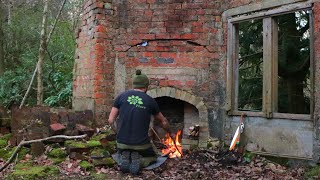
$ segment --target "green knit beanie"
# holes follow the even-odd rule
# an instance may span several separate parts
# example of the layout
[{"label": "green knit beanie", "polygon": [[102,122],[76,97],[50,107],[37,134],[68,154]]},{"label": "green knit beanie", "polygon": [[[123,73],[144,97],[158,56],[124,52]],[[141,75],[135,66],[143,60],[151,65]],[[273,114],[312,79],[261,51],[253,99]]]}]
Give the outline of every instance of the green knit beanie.
[{"label": "green knit beanie", "polygon": [[136,74],[133,77],[133,82],[132,84],[133,88],[147,88],[149,85],[149,81],[148,77],[144,74],[141,73],[141,70],[136,70]]}]

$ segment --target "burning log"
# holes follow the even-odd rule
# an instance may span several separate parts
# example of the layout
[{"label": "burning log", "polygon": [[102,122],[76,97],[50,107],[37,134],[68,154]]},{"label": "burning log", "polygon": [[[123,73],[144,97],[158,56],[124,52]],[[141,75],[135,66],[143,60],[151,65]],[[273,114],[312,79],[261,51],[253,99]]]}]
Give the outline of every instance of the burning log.
[{"label": "burning log", "polygon": [[175,139],[171,137],[169,133],[168,132],[165,136],[166,139],[162,139],[162,143],[168,147],[166,148],[161,150],[162,154],[167,155],[169,155],[170,158],[182,157],[182,146],[180,142],[179,141],[182,131],[180,130],[176,133]]}]

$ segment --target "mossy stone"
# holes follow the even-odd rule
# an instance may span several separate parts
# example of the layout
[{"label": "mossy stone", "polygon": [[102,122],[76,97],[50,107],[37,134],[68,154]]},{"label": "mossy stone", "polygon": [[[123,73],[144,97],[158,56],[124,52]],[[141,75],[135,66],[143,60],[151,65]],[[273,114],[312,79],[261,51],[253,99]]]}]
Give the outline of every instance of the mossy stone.
[{"label": "mossy stone", "polygon": [[93,162],[94,166],[104,166],[113,167],[116,162],[110,157],[106,158],[100,159],[93,159]]},{"label": "mossy stone", "polygon": [[85,170],[89,170],[93,168],[93,165],[87,161],[81,161],[79,164],[80,167]]},{"label": "mossy stone", "polygon": [[2,148],[6,147],[7,143],[7,140],[4,140],[0,139],[0,148]]},{"label": "mossy stone", "polygon": [[54,148],[56,149],[52,149],[48,154],[49,157],[56,158],[65,158],[67,155],[66,150],[59,148]]},{"label": "mossy stone", "polygon": [[105,147],[107,151],[109,151],[111,154],[115,152],[116,150],[116,141],[109,141],[106,146],[107,147]]},{"label": "mossy stone", "polygon": [[30,163],[24,163],[19,165],[18,164],[15,168],[15,171],[14,171],[10,174],[8,178],[16,180],[16,179],[31,180],[42,178],[49,176],[51,176],[59,173],[59,168],[55,166],[32,166],[32,164]]},{"label": "mossy stone", "polygon": [[92,176],[91,177],[96,180],[101,180],[110,179],[112,178],[109,178],[107,174],[101,174],[103,173],[99,174],[94,173],[90,175]]},{"label": "mossy stone", "polygon": [[99,141],[93,140],[91,140],[87,142],[88,147],[97,147],[101,146],[101,143]]},{"label": "mossy stone", "polygon": [[65,145],[70,147],[77,148],[87,148],[87,144],[83,142],[74,141],[72,140],[67,140],[69,141],[65,141]]},{"label": "mossy stone", "polygon": [[66,160],[66,158],[50,158],[53,162],[53,164],[59,164]]},{"label": "mossy stone", "polygon": [[109,157],[110,155],[110,154],[106,149],[96,148],[92,150],[91,153],[91,157],[95,158],[94,157],[100,158],[99,157],[103,158],[104,157]]},{"label": "mossy stone", "polygon": [[105,138],[106,135],[104,134],[97,134],[99,135],[95,134],[97,135],[93,135],[90,140],[96,141],[100,141],[100,139]]}]

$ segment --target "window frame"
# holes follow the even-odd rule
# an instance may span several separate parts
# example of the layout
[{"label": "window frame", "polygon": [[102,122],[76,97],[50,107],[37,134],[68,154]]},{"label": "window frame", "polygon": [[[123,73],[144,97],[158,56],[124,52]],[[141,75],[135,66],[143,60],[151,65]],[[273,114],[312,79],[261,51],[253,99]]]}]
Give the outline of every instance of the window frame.
[{"label": "window frame", "polygon": [[[313,19],[312,4],[308,2],[303,2],[283,6],[269,10],[257,12],[251,14],[234,17],[229,18],[227,24],[228,29],[227,40],[227,75],[226,110],[228,115],[241,115],[243,112],[249,116],[258,117],[286,119],[301,120],[311,120],[313,115],[314,103],[314,55],[313,40],[314,42],[313,33]],[[310,12],[309,20],[310,28],[310,77],[311,87],[310,102],[310,114],[303,114],[281,113],[277,112],[278,100],[278,25],[274,17],[294,12],[308,9]],[[242,111],[238,110],[238,88],[239,82],[238,75],[239,71],[238,62],[239,35],[238,23],[255,19],[262,19],[263,23],[263,94],[262,111],[257,112],[253,111]]]}]

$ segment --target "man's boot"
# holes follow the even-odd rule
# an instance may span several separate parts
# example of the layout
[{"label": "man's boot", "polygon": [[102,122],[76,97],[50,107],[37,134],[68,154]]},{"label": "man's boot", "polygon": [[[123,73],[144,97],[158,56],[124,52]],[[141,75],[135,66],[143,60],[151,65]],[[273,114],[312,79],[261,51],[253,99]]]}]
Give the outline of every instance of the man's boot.
[{"label": "man's boot", "polygon": [[138,174],[141,168],[141,156],[138,152],[134,151],[132,152],[131,153],[131,157],[130,172],[131,173],[135,175]]},{"label": "man's boot", "polygon": [[121,153],[120,162],[121,162],[120,166],[120,170],[125,173],[129,172],[130,164],[130,151],[124,151]]}]

